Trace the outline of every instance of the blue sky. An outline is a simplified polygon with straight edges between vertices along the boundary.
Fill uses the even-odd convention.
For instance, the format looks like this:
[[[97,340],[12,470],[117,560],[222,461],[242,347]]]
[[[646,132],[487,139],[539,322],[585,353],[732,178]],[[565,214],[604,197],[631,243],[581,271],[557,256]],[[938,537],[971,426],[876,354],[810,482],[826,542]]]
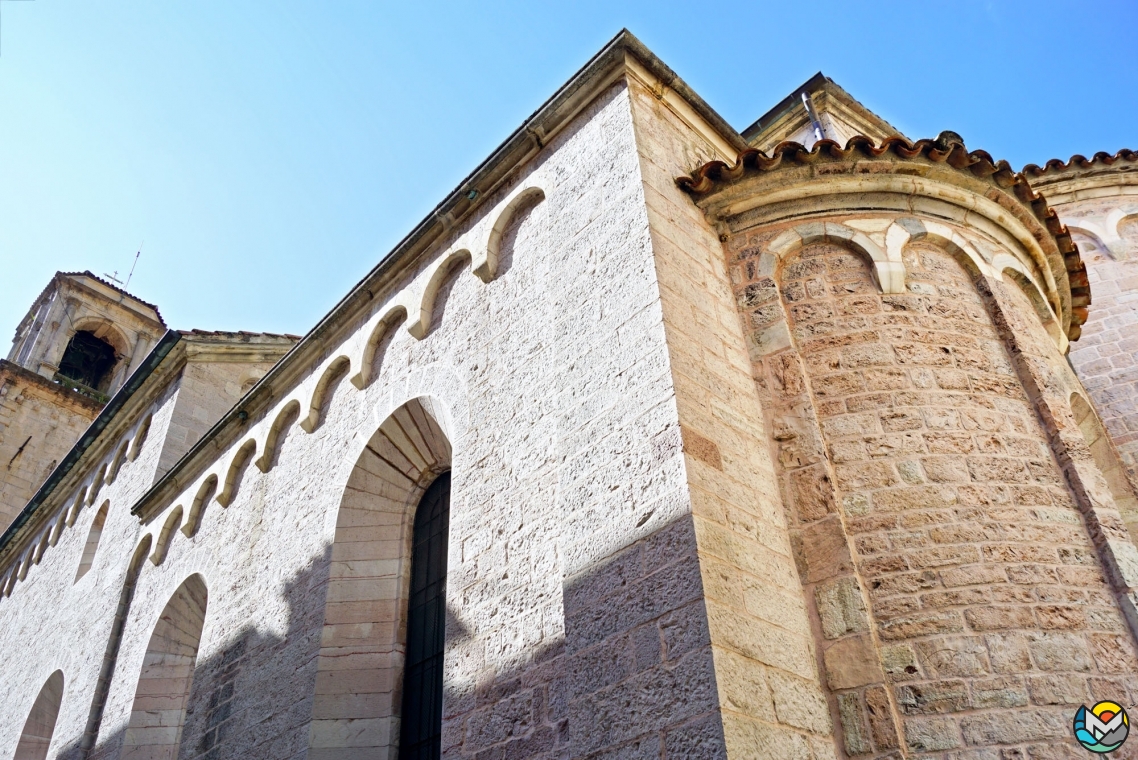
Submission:
[[[628,27],[737,129],[742,129],[819,69],[914,139],[949,129],[1014,166],[1138,145],[1136,2],[776,3],[616,2],[531,3],[241,2],[189,1],[0,0],[0,357],[27,307],[57,269],[125,273],[140,243],[146,242],[130,291],[159,306],[172,328],[239,329],[304,333],[497,145],[622,27]]]

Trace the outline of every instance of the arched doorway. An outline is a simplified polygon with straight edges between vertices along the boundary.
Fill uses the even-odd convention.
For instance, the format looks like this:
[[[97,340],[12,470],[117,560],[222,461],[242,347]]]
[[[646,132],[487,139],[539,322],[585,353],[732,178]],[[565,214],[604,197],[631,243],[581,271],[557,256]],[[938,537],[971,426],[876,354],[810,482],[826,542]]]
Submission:
[[[361,452],[350,475],[339,507],[331,557],[309,747],[325,759],[388,755],[400,743],[403,712],[416,719],[414,746],[438,748],[437,729],[441,722],[442,639],[445,616],[445,586],[451,455],[450,443],[429,398],[409,401],[386,418]],[[409,680],[401,692],[405,664]],[[427,753],[410,757],[438,757]],[[416,548],[423,561],[415,562]]]

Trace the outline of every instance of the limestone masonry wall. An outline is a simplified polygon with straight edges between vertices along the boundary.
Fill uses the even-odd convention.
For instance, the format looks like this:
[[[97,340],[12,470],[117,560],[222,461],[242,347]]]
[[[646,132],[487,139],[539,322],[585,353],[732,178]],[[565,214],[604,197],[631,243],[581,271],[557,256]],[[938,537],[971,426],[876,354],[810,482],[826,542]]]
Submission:
[[[1070,728],[1076,707],[1103,699],[1138,703],[1138,499],[1133,488],[1138,441],[1133,263],[1085,246],[1095,301],[1071,360],[1065,354],[1088,312],[1087,272],[1062,226],[1023,178],[945,132],[937,141],[791,145],[760,155],[625,31],[551,100],[307,335],[173,332],[77,463],[0,544],[0,754],[72,760],[398,760],[415,507],[433,481],[450,473],[440,754],[448,760],[848,760],[1051,760],[1080,756]],[[0,523],[8,524],[98,409],[7,363],[0,366],[0,452],[12,483],[0,492]],[[49,322],[31,315],[20,327],[28,354]],[[1104,212],[1085,198],[1063,212],[1074,220]],[[35,458],[16,454],[28,435],[36,441]],[[1138,758],[1135,738],[1117,756]]]
[[[64,389],[7,362],[0,364],[0,467],[5,468],[0,487],[0,532],[7,528],[39,488],[58,462],[62,460],[98,413],[102,405]]]
[[[719,699],[719,715],[703,729],[706,739],[687,756],[717,757],[721,740],[729,757],[833,758],[833,732],[813,650],[813,638],[771,459],[764,444],[767,435],[747,353],[747,345],[717,233],[674,182],[675,176],[722,153],[674,109],[643,87],[633,89],[640,160],[680,423],[695,540],[693,565],[698,565],[703,584],[703,599],[695,603],[705,609]]]
[[[865,256],[838,242],[812,243],[776,263],[767,246],[785,228],[768,227],[735,237],[731,249],[739,302],[751,328],[769,336],[784,321],[790,338],[782,347],[757,344],[755,375],[762,389],[803,580],[810,594],[826,673],[848,756],[886,755],[903,746],[912,756],[996,745],[1019,745],[1032,756],[1044,756],[1069,743],[1070,709],[1100,693],[1132,695],[1138,686],[1135,645],[1049,441],[1008,352],[1006,331],[1018,336],[1018,349],[1048,372],[1066,371],[1060,382],[1078,387],[1025,295],[1013,284],[985,296],[959,261],[933,242],[913,242],[904,250],[906,293],[883,296]],[[881,234],[893,220],[858,220],[847,224]],[[1057,424],[1078,432],[1063,393],[1056,392],[1067,416]]]
[[[117,757],[121,747],[139,747],[136,689],[156,622],[179,586],[200,573],[208,599],[181,741],[183,757],[393,757],[392,710],[403,641],[382,642],[387,593],[406,581],[407,552],[343,562],[349,543],[381,552],[339,519],[350,479],[377,430],[424,398],[453,453],[443,751],[450,757],[660,756],[723,756],[722,749],[700,755],[702,737],[718,734],[715,660],[709,646],[680,435],[627,86],[617,83],[594,102],[476,216],[390,283],[351,327],[328,339],[326,355],[291,387],[279,388],[265,414],[248,420],[249,434],[217,449],[202,468],[179,474],[179,494],[140,521],[127,511],[138,497],[104,487],[110,507],[90,572],[73,582],[88,530],[71,530],[0,603],[0,627],[20,646],[5,666],[0,755],[12,752],[20,725],[49,673],[62,668],[68,680],[51,749],[61,757],[82,756],[85,727],[98,724],[90,758]],[[348,682],[324,664],[351,635],[386,677]],[[502,225],[496,277],[471,276],[493,224]],[[158,409],[151,425],[155,461],[172,418]],[[359,517],[383,525],[382,499]],[[527,186],[541,191],[524,204],[509,204]],[[342,590],[359,587],[381,595],[346,599]],[[423,482],[397,502],[409,511]],[[100,664],[113,653],[109,679],[100,679]]]
[[[1070,359],[1094,401],[1094,405],[1121,456],[1131,483],[1138,487],[1138,221],[1138,201],[1122,199],[1081,200],[1062,204],[1056,209],[1071,228],[1086,261],[1094,299],[1082,337],[1072,348]],[[1117,240],[1112,240],[1113,250],[1091,230],[1106,230],[1111,222],[1116,226]],[[1129,218],[1107,220],[1117,212],[1130,210]]]

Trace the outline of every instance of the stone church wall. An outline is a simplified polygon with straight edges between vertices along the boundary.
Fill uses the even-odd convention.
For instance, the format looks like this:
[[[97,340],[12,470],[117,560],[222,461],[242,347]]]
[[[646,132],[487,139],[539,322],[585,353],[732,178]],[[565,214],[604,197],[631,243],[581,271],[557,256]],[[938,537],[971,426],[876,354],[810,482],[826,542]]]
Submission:
[[[102,687],[107,696],[92,757],[111,757],[158,740],[160,726],[134,708],[137,683],[158,616],[191,575],[204,579],[206,607],[182,743],[191,757],[310,757],[383,756],[392,743],[394,679],[349,688],[327,668],[344,636],[355,636],[369,662],[399,664],[402,648],[397,629],[379,627],[406,574],[406,553],[344,564],[348,541],[366,525],[352,526],[352,478],[378,428],[425,398],[450,446],[453,470],[444,750],[450,756],[584,757],[605,754],[691,756],[707,737],[719,751],[715,659],[709,645],[678,419],[627,87],[617,83],[591,105],[474,218],[397,277],[349,329],[328,339],[325,355],[248,425],[249,434],[218,447],[194,472],[176,472],[180,492],[139,519],[128,513],[132,500],[107,491],[111,504],[91,571],[72,585],[83,542],[74,530],[0,604],[0,627],[27,645],[6,666],[0,754],[12,751],[16,729],[50,672],[61,668],[67,681],[52,750],[74,758]],[[502,231],[497,275],[486,282],[470,273],[470,262],[509,195],[526,187],[539,189]],[[346,602],[339,590],[359,586],[381,595],[341,608],[364,617],[334,621],[324,604]],[[115,649],[110,686],[99,686],[100,662]],[[359,519],[387,520],[369,506]]]
[[[0,532],[7,528],[39,488],[58,462],[62,460],[90,423],[98,414],[101,404],[69,391],[31,372],[9,362],[0,360],[0,463],[5,469],[0,490]]]
[[[810,599],[827,683],[847,755],[887,755],[902,746],[915,756],[996,744],[1030,743],[1029,753],[1068,742],[1070,706],[1093,701],[1093,694],[1133,694],[1138,663],[1131,635],[1057,456],[1079,460],[1096,480],[1088,489],[1104,487],[1076,426],[1067,398],[1079,386],[1020,287],[998,282],[988,294],[964,266],[976,266],[933,242],[913,241],[903,250],[906,292],[884,296],[867,257],[840,241],[839,225],[882,234],[895,220],[828,218],[833,241],[811,243],[777,261],[768,247],[786,227],[761,227],[733,237],[730,259],[744,316],[756,333],[754,359],[802,577]],[[1053,412],[1052,431],[1042,425],[1031,395],[1044,395]],[[1008,349],[1032,366],[1028,388]],[[1053,452],[1055,430],[1063,430],[1071,447]],[[1114,533],[1124,536],[1115,511]],[[957,228],[961,241],[975,233]]]
[[[1094,299],[1082,338],[1072,346],[1070,358],[1091,395],[1096,409],[1121,456],[1130,482],[1138,487],[1138,201],[1115,198],[1065,202],[1057,208],[1065,222],[1075,230],[1074,235],[1084,253]],[[1086,228],[1105,231],[1112,222],[1116,225],[1112,248]],[[1116,211],[1131,211],[1128,219],[1108,220]],[[1137,514],[1131,523],[1138,529]]]
[[[682,111],[641,86],[633,89],[640,159],[682,438],[698,560],[703,584],[709,637],[714,657],[720,712],[702,750],[688,755],[713,757],[721,729],[729,757],[831,758],[833,751],[832,725],[819,677],[802,585],[794,561],[773,463],[763,442],[768,436],[749,362],[745,337],[717,233],[676,184],[673,178],[723,153]]]
[[[893,749],[897,743],[882,689],[888,677],[910,751],[940,751],[984,743],[1001,730],[1015,731],[1024,741],[1066,737],[1067,711],[1048,706],[1089,701],[1092,691],[1127,694],[1136,660],[1122,619],[1061,473],[982,300],[964,269],[946,252],[930,244],[913,244],[906,252],[909,294],[880,298],[865,260],[833,243],[808,246],[784,264],[777,291],[797,348],[764,357],[763,368],[780,459],[787,464],[783,482],[798,526],[803,566],[817,605],[829,685],[837,694],[849,754]],[[812,406],[827,457],[792,434],[788,415]],[[869,595],[868,610],[848,576],[857,573]],[[839,548],[842,522],[854,551]],[[875,637],[883,666],[869,665]],[[824,497],[832,471],[834,501]],[[993,707],[1003,709],[998,719],[982,714]]]
[[[500,185],[462,187],[280,362],[194,363],[190,351],[158,373],[14,546],[0,547],[0,626],[8,646],[0,705],[0,757],[15,753],[28,715],[39,745],[58,706],[49,756],[70,760],[137,758],[396,759],[414,510],[432,480],[451,472],[442,746],[445,758],[564,760],[932,758],[971,760],[1070,757],[1072,709],[1101,697],[1138,701],[1138,553],[1123,521],[1138,511],[1117,477],[1124,463],[1090,424],[1098,420],[1063,352],[1085,316],[1082,260],[1021,177],[948,139],[911,144],[796,147],[729,166],[740,145],[675,77],[624,34],[552,100],[564,122],[533,120],[494,157],[509,166]],[[292,341],[270,336],[282,355]]]

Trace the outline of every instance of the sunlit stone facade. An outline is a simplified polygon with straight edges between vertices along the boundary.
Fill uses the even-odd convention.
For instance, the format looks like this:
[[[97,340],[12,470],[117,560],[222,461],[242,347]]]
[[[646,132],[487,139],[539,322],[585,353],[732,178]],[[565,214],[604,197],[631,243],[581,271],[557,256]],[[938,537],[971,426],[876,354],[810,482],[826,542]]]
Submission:
[[[1069,724],[1079,704],[1138,698],[1138,554],[1127,528],[1136,518],[1123,375],[1089,384],[1068,363],[1095,328],[1100,271],[1027,176],[966,147],[954,133],[913,144],[822,76],[739,134],[627,32],[610,43],[303,338],[256,333],[165,332],[67,453],[47,471],[0,541],[0,624],[7,646],[0,709],[0,754],[22,758],[398,758],[408,736],[443,758],[1045,758],[1078,756]],[[1093,202],[1121,210],[1119,240],[1132,229],[1123,192]],[[439,671],[422,651],[439,619]],[[1111,292],[1120,311],[1135,287],[1123,278]],[[429,492],[433,534],[415,514]],[[434,603],[437,617],[408,620]]]

